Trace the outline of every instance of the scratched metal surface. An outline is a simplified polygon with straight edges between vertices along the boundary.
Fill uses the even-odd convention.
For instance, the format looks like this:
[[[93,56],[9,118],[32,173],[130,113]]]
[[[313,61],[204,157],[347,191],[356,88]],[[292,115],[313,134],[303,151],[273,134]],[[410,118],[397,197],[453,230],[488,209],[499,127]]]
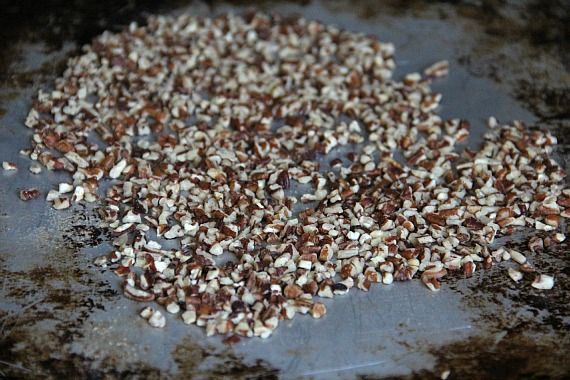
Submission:
[[[29,72],[38,77],[14,89],[5,85],[0,90],[4,114],[0,116],[0,161],[9,160],[18,164],[18,172],[0,172],[0,348],[0,375],[20,376],[43,375],[48,377],[85,375],[93,377],[151,377],[238,378],[242,377],[319,378],[379,378],[391,376],[434,376],[449,368],[453,376],[461,372],[456,361],[446,355],[461,350],[457,343],[489,338],[497,346],[510,331],[502,324],[486,322],[485,315],[501,315],[507,309],[506,324],[537,318],[531,307],[511,301],[508,294],[490,298],[472,290],[484,282],[484,275],[449,283],[439,293],[432,293],[417,281],[375,287],[367,293],[356,290],[346,296],[324,301],[329,313],[319,321],[302,315],[282,324],[268,340],[246,339],[231,347],[224,346],[218,337],[207,338],[201,328],[185,325],[177,318],[167,314],[167,327],[162,330],[152,329],[137,315],[142,305],[121,297],[118,279],[112,273],[100,271],[91,265],[92,258],[108,251],[109,245],[92,211],[78,206],[64,212],[56,212],[41,200],[24,203],[17,199],[18,188],[36,186],[44,193],[67,176],[49,172],[33,175],[27,169],[31,161],[17,153],[27,146],[31,132],[22,125],[37,86],[48,86],[59,70],[49,65],[68,56],[78,47],[70,42],[49,51],[40,43],[24,45],[19,56],[11,63],[10,70],[17,73]],[[450,76],[437,81],[433,87],[443,94],[441,116],[467,118],[473,124],[471,145],[475,146],[484,130],[483,121],[492,114],[500,120],[517,119],[534,123],[538,118],[492,80],[474,75],[459,59],[466,45],[474,43],[465,25],[437,17],[379,12],[365,17],[345,3],[330,7],[314,1],[306,6],[287,3],[265,4],[264,10],[286,14],[296,13],[345,28],[371,34],[396,45],[397,76],[421,69],[440,59],[451,60]],[[176,13],[188,11],[201,14],[240,11],[240,6],[195,4],[167,11]],[[533,332],[549,346],[555,340],[567,342],[568,335],[565,329],[541,329],[539,325]],[[569,323],[567,309],[556,315],[564,323]],[[499,279],[504,267],[493,270],[493,279]],[[473,345],[473,350],[485,350],[486,340],[481,345]],[[33,74],[46,67],[49,74]],[[569,345],[562,345],[562,353],[567,352]],[[472,303],[481,298],[482,304]],[[464,360],[478,360],[468,356]]]

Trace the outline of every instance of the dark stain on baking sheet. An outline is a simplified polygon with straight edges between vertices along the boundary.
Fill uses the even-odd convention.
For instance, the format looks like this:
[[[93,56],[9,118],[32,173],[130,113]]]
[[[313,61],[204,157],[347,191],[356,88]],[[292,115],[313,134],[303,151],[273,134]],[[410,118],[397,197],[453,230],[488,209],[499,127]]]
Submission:
[[[178,367],[177,378],[182,378],[233,379],[259,379],[270,380],[278,378],[279,371],[264,361],[259,359],[251,363],[246,363],[242,357],[233,352],[231,348],[225,348],[221,351],[213,347],[207,347],[200,346],[188,339],[184,339],[175,348],[171,354]],[[207,365],[207,369],[204,369],[204,365]]]
[[[535,273],[524,273],[524,278],[516,284],[507,274],[508,267],[518,268],[518,264],[511,262],[497,264],[490,271],[481,270],[472,277],[469,281],[465,281],[457,275],[447,280],[446,285],[463,295],[464,301],[467,306],[478,311],[480,318],[476,323],[483,323],[488,328],[499,331],[505,331],[521,325],[529,332],[556,333],[570,333],[570,260],[568,260],[568,246],[565,242],[560,245],[550,247],[542,252],[531,252],[524,246],[513,244],[506,245],[523,253],[527,258],[529,264],[535,269]],[[549,274],[555,278],[555,287],[549,291],[534,289],[531,284],[538,273]]]
[[[121,362],[121,357],[113,353],[103,357],[87,356],[74,352],[71,346],[74,341],[84,338],[86,323],[93,312],[101,310],[121,296],[108,282],[94,279],[93,273],[96,269],[82,258],[80,252],[82,248],[96,246],[108,238],[106,231],[95,227],[99,223],[96,214],[89,209],[74,214],[64,225],[62,237],[52,237],[44,263],[31,269],[16,271],[10,270],[4,256],[0,253],[0,293],[5,303],[16,305],[13,309],[0,310],[0,378],[23,378],[27,377],[60,378],[118,379],[125,378],[163,379],[172,375],[141,361]],[[178,378],[191,378],[195,377],[212,379],[239,378],[253,378],[276,379],[278,371],[262,360],[247,362],[230,347],[219,349],[212,347],[204,347],[186,338],[176,346],[172,353],[172,357],[178,367]]]
[[[15,377],[43,375],[47,377],[68,376],[82,376],[87,374],[88,363],[70,352],[69,347],[73,340],[81,336],[81,328],[94,310],[105,310],[105,303],[119,296],[108,283],[92,279],[89,273],[89,268],[81,269],[82,265],[77,264],[75,256],[76,248],[64,247],[51,250],[45,263],[32,269],[23,271],[12,271],[2,258],[0,262],[0,276],[3,282],[2,291],[3,301],[16,307],[0,311],[0,376]]]
[[[548,291],[533,289],[531,284],[535,274],[526,274],[520,283],[514,283],[506,273],[509,266],[516,267],[512,262],[500,264],[489,270],[476,272],[469,281],[459,275],[446,279],[444,285],[462,294],[465,307],[477,316],[473,323],[479,334],[441,346],[435,346],[426,341],[409,345],[409,350],[426,353],[434,357],[435,363],[433,369],[414,372],[407,376],[380,377],[384,379],[416,379],[439,378],[442,373],[449,371],[449,379],[518,379],[525,378],[561,379],[570,376],[570,362],[566,359],[570,349],[570,262],[568,258],[568,246],[564,244],[540,253],[531,253],[522,246],[511,246],[524,253],[534,267],[541,272],[553,275],[556,280],[554,289]],[[374,376],[362,375],[361,380],[381,379]]]
[[[441,347],[431,348],[426,351],[435,358],[436,364],[433,370],[421,370],[405,376],[398,376],[378,377],[371,375],[360,375],[359,380],[404,380],[439,379],[442,374],[448,371],[448,379],[499,380],[532,379],[563,379],[568,377],[569,370],[566,358],[569,346],[568,342],[562,343],[553,337],[546,338],[533,336],[522,331],[508,331],[499,339],[485,336],[481,337],[474,337]]]
[[[11,334],[0,343],[0,349],[7,352],[2,356],[0,370],[0,378],[52,378],[115,379],[125,378],[158,379],[162,378],[160,371],[143,362],[130,364],[128,368],[119,370],[114,365],[118,359],[114,357],[103,358],[103,364],[94,365],[92,358],[72,353],[64,353],[61,348],[70,338],[54,332],[44,332],[37,337],[32,330],[21,329]],[[25,342],[25,349],[23,346],[22,342]]]
[[[21,270],[13,270],[9,264],[9,255],[0,254],[0,291],[4,304],[13,305],[0,311],[0,377],[33,377],[40,376],[50,378],[75,377],[102,378],[103,373],[122,377],[130,372],[113,373],[113,366],[106,369],[100,366],[96,368],[91,366],[93,359],[82,357],[69,351],[74,340],[82,336],[82,328],[93,312],[97,310],[105,310],[105,305],[119,296],[108,282],[93,277],[93,268],[78,254],[81,248],[100,244],[103,232],[92,226],[96,218],[92,212],[82,212],[74,214],[62,236],[51,236],[46,241],[47,247],[38,247],[39,251],[45,252],[45,257],[40,263]],[[153,372],[142,363],[132,369],[131,374],[137,373],[144,374]]]
[[[73,218],[73,222],[63,229],[63,239],[68,247],[71,249],[78,249],[86,247],[95,247],[104,242],[105,241],[111,241],[111,234],[108,229],[99,227],[100,223],[100,219],[94,210],[86,210],[84,206],[82,211],[75,212]]]
[[[450,370],[454,378],[507,379],[530,378],[563,378],[570,374],[570,363],[565,359],[570,349],[570,264],[568,258],[568,248],[565,244],[534,255],[523,247],[515,247],[526,255],[530,262],[538,271],[555,276],[555,286],[551,291],[538,290],[530,287],[535,274],[526,274],[521,283],[516,283],[509,278],[506,272],[508,266],[517,267],[512,263],[500,265],[485,273],[481,272],[468,282],[452,278],[447,285],[455,289],[463,295],[465,303],[471,310],[476,310],[479,316],[475,323],[483,331],[482,335],[441,347],[426,349],[437,359],[437,371]]]
[[[569,343],[562,344],[553,337],[534,337],[521,331],[509,331],[498,340],[488,337],[476,337],[435,349],[430,352],[436,359],[439,372],[450,370],[449,379],[498,379],[545,378],[564,378],[568,373],[568,365],[564,364]]]

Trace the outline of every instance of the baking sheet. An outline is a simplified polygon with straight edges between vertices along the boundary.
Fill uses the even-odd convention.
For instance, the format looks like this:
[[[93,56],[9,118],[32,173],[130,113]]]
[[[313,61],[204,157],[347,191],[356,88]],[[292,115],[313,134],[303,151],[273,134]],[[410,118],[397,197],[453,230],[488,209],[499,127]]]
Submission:
[[[16,89],[5,86],[0,89],[0,95],[12,94],[0,103],[5,112],[0,118],[0,159],[16,162],[19,172],[0,172],[0,347],[0,376],[58,375],[172,377],[217,378],[263,377],[332,379],[337,378],[438,375],[448,369],[454,377],[475,369],[461,363],[473,363],[494,352],[500,356],[505,343],[517,342],[544,355],[545,363],[568,351],[568,309],[539,308],[539,300],[548,303],[544,295],[532,290],[520,290],[505,280],[506,265],[493,269],[492,273],[480,273],[468,280],[450,279],[439,293],[432,293],[418,281],[374,287],[367,293],[356,290],[333,300],[324,300],[329,313],[319,321],[303,315],[283,323],[268,340],[246,339],[231,347],[224,345],[219,337],[206,337],[203,328],[184,325],[179,318],[167,314],[167,327],[161,330],[150,328],[138,314],[143,305],[122,297],[119,280],[111,271],[102,271],[91,264],[93,258],[108,251],[110,247],[92,209],[80,206],[61,212],[54,211],[42,200],[20,202],[16,194],[19,188],[36,186],[45,193],[59,182],[67,179],[66,174],[46,172],[34,176],[27,169],[31,161],[17,152],[27,146],[31,132],[22,124],[38,86],[48,86],[57,71],[47,75],[32,74],[70,55],[78,46],[69,41],[59,49],[47,51],[42,43],[24,45],[11,70],[30,73],[38,79]],[[441,116],[467,118],[473,125],[470,145],[476,146],[484,130],[484,120],[493,114],[500,120],[518,119],[531,123],[538,119],[491,79],[474,76],[461,62],[461,56],[472,39],[466,26],[448,19],[387,13],[365,14],[343,2],[328,3],[312,2],[307,5],[284,3],[264,3],[265,10],[282,14],[297,14],[348,29],[375,35],[381,40],[394,42],[396,49],[396,76],[421,69],[440,59],[448,59],[451,64],[450,76],[434,82],[433,88],[443,94]],[[538,263],[557,270],[557,292],[549,302],[564,303],[566,295],[568,259],[563,245],[562,252],[536,259]],[[200,3],[168,11],[204,14],[242,11],[243,7],[224,4],[212,7]],[[531,374],[566,372],[564,365],[534,369]],[[530,320],[536,322],[519,336],[515,334],[519,325]],[[487,374],[496,375],[495,369],[523,363],[498,363]],[[550,316],[558,318],[559,327],[543,323]],[[532,346],[533,342],[553,351],[540,351]],[[537,302],[527,302],[527,295]]]

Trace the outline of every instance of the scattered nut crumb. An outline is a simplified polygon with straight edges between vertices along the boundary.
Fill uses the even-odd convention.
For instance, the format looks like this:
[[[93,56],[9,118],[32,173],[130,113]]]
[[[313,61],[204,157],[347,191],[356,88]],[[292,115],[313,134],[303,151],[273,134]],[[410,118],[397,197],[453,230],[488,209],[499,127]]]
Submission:
[[[27,201],[38,198],[40,196],[40,192],[39,189],[35,188],[29,188],[27,189],[23,189],[19,191],[19,196],[21,200],[26,201]]]
[[[531,286],[537,289],[546,290],[552,289],[554,285],[554,279],[553,277],[548,275],[541,274],[537,276],[531,285]]]
[[[511,279],[516,282],[519,282],[523,277],[523,273],[512,268],[508,268],[508,274]]]
[[[3,161],[2,164],[3,169],[6,171],[16,171],[17,169],[17,167],[15,163],[6,161]]]
[[[40,164],[36,163],[32,163],[29,168],[29,171],[34,174],[39,174],[42,172],[42,168]]]

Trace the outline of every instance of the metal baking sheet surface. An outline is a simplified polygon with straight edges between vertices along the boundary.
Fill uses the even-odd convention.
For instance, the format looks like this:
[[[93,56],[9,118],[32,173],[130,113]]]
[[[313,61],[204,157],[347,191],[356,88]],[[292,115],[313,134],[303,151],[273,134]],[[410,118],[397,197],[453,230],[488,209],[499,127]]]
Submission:
[[[568,371],[568,364],[555,363],[568,349],[568,309],[553,307],[567,300],[569,265],[564,252],[530,259],[557,272],[557,288],[548,300],[544,294],[516,287],[505,279],[506,265],[467,279],[449,280],[438,293],[431,292],[418,281],[373,287],[368,294],[357,290],[325,302],[329,313],[319,321],[303,315],[282,323],[270,339],[243,339],[232,347],[224,345],[219,337],[206,337],[203,328],[184,325],[180,319],[167,314],[167,328],[153,329],[137,314],[142,305],[121,296],[120,281],[111,271],[102,271],[91,264],[94,257],[107,252],[111,247],[92,209],[78,206],[60,213],[41,200],[22,202],[17,197],[18,188],[37,186],[44,194],[68,176],[46,171],[36,176],[27,170],[31,161],[17,153],[27,146],[32,132],[22,124],[34,93],[41,87],[48,87],[63,67],[64,59],[77,51],[78,41],[62,39],[59,48],[49,48],[40,38],[18,44],[18,52],[4,69],[17,79],[6,78],[0,89],[0,159],[16,162],[19,172],[0,172],[0,377],[65,376],[171,378],[301,378],[329,379],[438,376],[448,369],[452,377],[491,378],[503,374],[560,375]],[[497,81],[473,71],[464,59],[470,55],[485,68],[488,63],[477,61],[476,49],[481,49],[477,23],[463,17],[451,6],[440,8],[449,13],[444,18],[427,5],[411,12],[396,9],[393,4],[368,8],[361,3],[359,2],[262,3],[263,10],[283,14],[299,14],[347,29],[367,33],[396,44],[397,76],[421,69],[438,60],[449,59],[451,66],[450,76],[436,81],[432,87],[443,94],[441,116],[467,118],[473,126],[470,146],[476,146],[484,130],[484,122],[491,114],[504,121],[514,119],[535,123],[538,118]],[[246,7],[239,5],[194,3],[182,6],[177,2],[160,10],[166,13],[190,12],[197,14],[240,12]],[[517,47],[491,46],[511,57],[519,57]],[[522,349],[532,351],[544,365],[529,364],[531,356],[518,352]]]

